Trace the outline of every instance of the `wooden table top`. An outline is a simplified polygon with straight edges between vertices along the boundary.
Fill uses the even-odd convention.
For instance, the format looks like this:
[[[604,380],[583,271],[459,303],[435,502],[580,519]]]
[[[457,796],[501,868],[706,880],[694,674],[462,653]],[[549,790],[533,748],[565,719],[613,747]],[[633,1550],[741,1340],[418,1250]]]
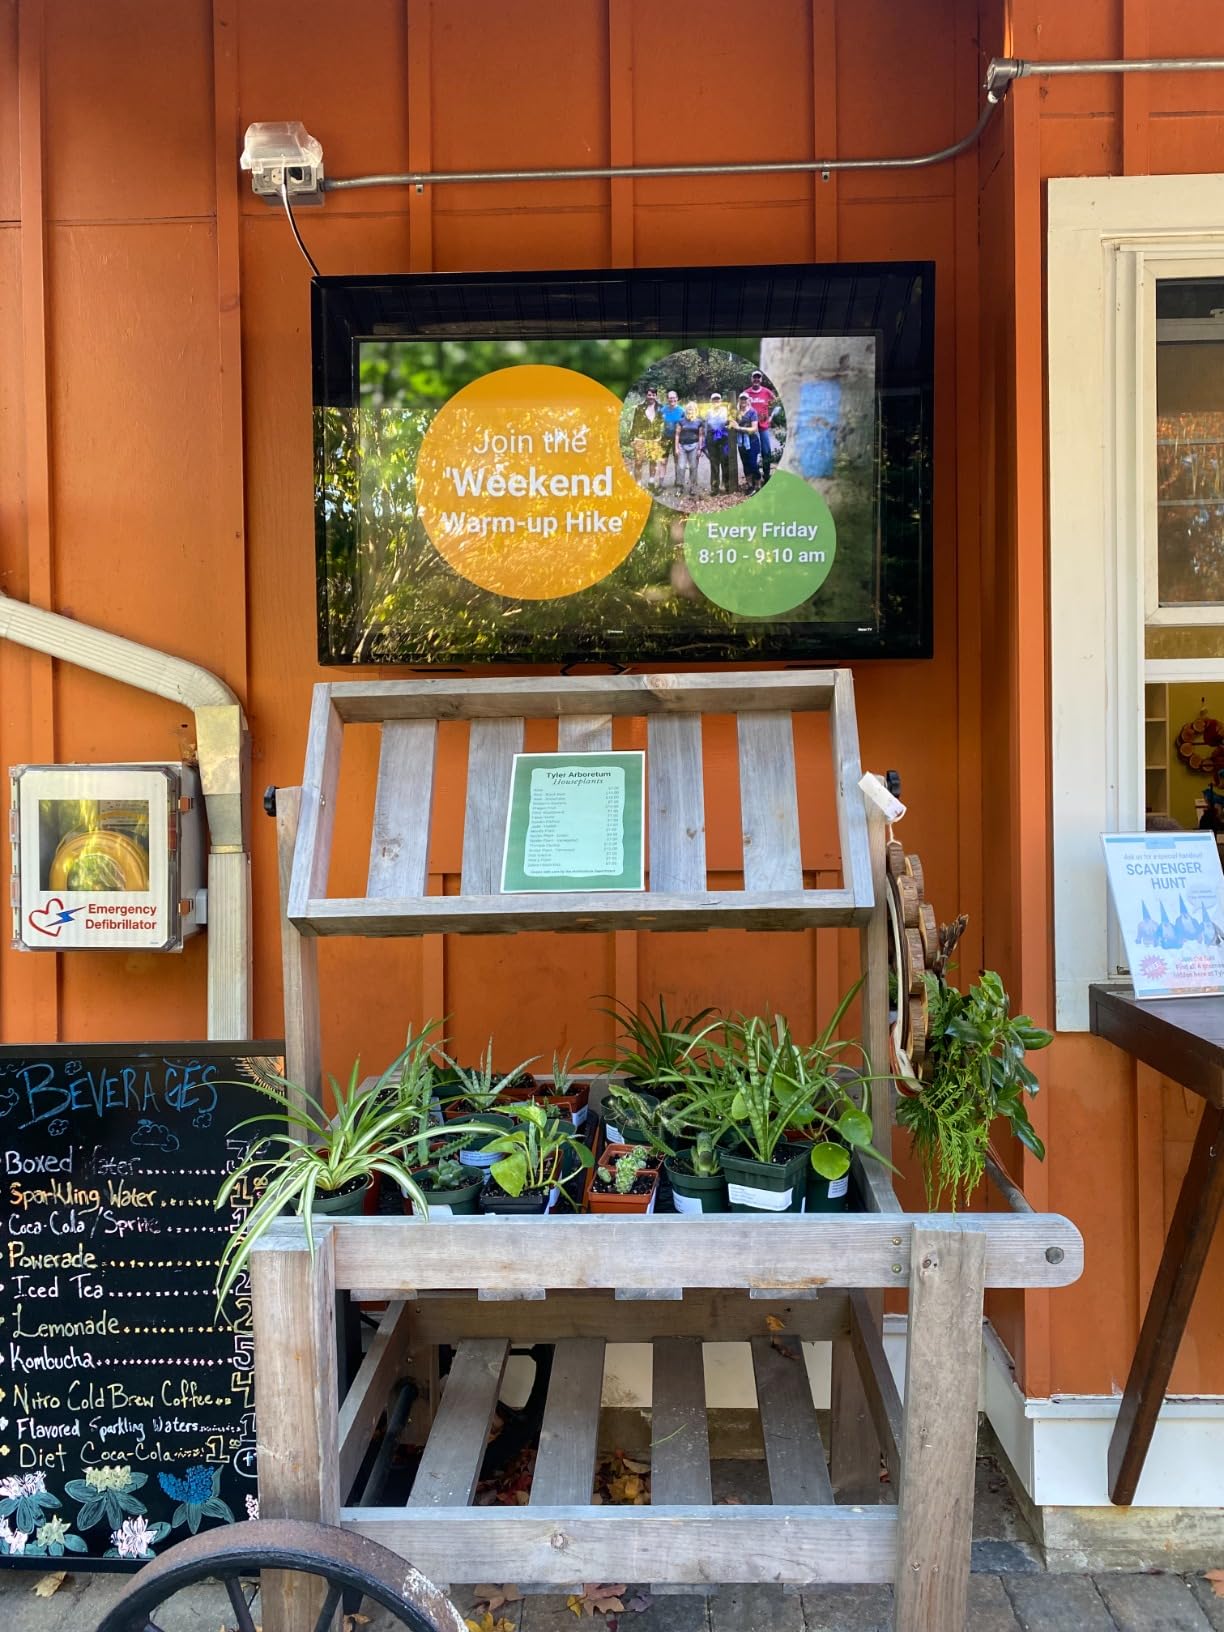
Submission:
[[[1090,1029],[1157,1071],[1219,1107],[1224,1107],[1224,995],[1146,1000],[1137,1000],[1129,984],[1093,984],[1090,988]]]

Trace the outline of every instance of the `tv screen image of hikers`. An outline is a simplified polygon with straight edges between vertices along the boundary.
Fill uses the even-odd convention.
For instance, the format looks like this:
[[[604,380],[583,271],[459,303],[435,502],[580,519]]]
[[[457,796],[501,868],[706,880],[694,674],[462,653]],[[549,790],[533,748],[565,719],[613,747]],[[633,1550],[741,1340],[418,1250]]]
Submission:
[[[881,624],[881,483],[902,486],[922,478],[904,459],[891,470],[880,418],[880,340],[874,333],[799,337],[762,334],[727,342],[650,339],[365,339],[358,344],[358,406],[320,409],[323,656],[332,661],[466,662],[516,657],[532,660],[767,657],[821,653],[842,637],[878,634]]]
[[[249,1285],[244,1283],[219,1317],[214,1289],[217,1261],[230,1231],[255,1198],[243,1193],[224,1214],[213,1207],[217,1190],[250,1141],[235,1125],[272,1108],[253,1080],[261,1070],[280,1073],[283,1043],[8,1046],[0,1048],[0,1160],[5,1196],[0,1256],[0,1564],[61,1560],[72,1569],[98,1558],[135,1565],[203,1528],[243,1521],[257,1510]]]

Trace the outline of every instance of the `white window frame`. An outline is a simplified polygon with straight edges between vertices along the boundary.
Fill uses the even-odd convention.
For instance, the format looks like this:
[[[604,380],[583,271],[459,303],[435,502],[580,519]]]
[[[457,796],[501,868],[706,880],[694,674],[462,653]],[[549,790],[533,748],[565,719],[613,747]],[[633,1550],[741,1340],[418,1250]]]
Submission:
[[[1160,278],[1224,275],[1224,224],[1224,197],[1224,175],[1179,176],[1056,179],[1048,182],[1047,303],[1050,548],[1049,568],[1056,1026],[1062,1031],[1088,1030],[1089,985],[1118,974],[1120,947],[1111,925],[1100,833],[1141,830],[1144,822],[1144,683],[1150,681],[1224,679],[1224,660],[1145,660],[1144,621],[1181,625],[1224,622],[1224,608],[1156,608],[1155,290]]]

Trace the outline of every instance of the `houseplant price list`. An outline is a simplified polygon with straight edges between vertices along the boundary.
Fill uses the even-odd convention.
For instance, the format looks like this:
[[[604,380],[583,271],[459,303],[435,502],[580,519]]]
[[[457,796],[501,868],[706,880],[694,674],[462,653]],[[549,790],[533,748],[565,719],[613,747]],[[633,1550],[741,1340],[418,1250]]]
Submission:
[[[213,1207],[216,1191],[249,1142],[236,1125],[269,1108],[252,1081],[259,1069],[281,1070],[280,1043],[233,1044],[54,1046],[0,1049],[0,1182],[5,1190],[0,1232],[0,1560],[140,1561],[206,1526],[243,1520],[256,1511],[250,1291],[244,1280],[219,1316],[214,1291],[216,1265],[228,1234],[254,1198],[240,1193],[223,1214]]]

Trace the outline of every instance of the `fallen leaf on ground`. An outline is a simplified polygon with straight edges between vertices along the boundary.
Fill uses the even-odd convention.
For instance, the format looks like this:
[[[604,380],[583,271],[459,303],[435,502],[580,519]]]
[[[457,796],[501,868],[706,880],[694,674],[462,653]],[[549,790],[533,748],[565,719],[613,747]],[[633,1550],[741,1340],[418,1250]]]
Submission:
[[[766,1315],[765,1319],[767,1328],[770,1332],[775,1333],[781,1332],[785,1330],[785,1322],[779,1317],[775,1315]]]
[[[341,1625],[341,1632],[357,1632],[360,1627],[369,1623],[370,1617],[359,1613],[351,1613],[343,1615]]]
[[[66,1578],[67,1571],[58,1571],[46,1574],[38,1580],[32,1590],[34,1595],[44,1598],[52,1596],[59,1588]]]
[[[567,1606],[576,1616],[618,1613],[624,1610],[623,1596],[627,1589],[627,1584],[584,1583],[582,1593],[571,1595],[567,1600]]]
[[[469,1617],[465,1619],[465,1626],[471,1632],[514,1632],[513,1624],[509,1619],[503,1618],[494,1619],[492,1613],[486,1612],[475,1619]]]
[[[477,1586],[473,1592],[474,1607],[482,1607],[487,1612],[494,1613],[505,1605],[521,1601],[522,1595],[517,1586],[510,1584]]]
[[[1224,1597],[1224,1569],[1214,1569],[1204,1572],[1204,1578],[1211,1583],[1213,1593],[1218,1597]]]

